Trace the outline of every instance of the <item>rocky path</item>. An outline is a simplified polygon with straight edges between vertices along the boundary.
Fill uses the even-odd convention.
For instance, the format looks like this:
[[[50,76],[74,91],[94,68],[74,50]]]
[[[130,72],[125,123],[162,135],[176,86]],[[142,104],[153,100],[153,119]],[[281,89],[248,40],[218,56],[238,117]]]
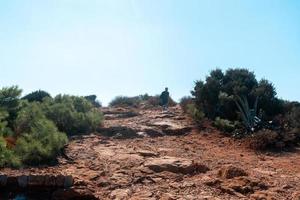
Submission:
[[[187,117],[182,114],[180,108],[174,108],[167,112],[152,109],[148,110],[120,109],[103,109],[106,118],[103,128],[99,129],[97,134],[74,138],[66,148],[66,156],[60,159],[58,166],[36,169],[25,169],[21,172],[7,169],[1,171],[7,174],[28,173],[47,173],[72,175],[74,179],[73,193],[65,193],[65,197],[70,196],[89,199],[128,199],[132,200],[145,199],[163,199],[167,200],[180,199],[256,199],[260,200],[267,199],[300,199],[300,152],[273,154],[257,154],[245,148],[243,144],[230,138],[223,136],[210,126],[197,130]]]

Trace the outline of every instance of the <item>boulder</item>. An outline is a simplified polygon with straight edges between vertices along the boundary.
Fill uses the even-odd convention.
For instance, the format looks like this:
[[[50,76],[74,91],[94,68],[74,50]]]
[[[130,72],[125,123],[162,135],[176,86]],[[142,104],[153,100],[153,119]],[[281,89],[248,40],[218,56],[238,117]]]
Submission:
[[[218,173],[219,177],[226,179],[231,179],[235,177],[245,176],[249,176],[248,175],[243,169],[233,166],[229,165],[231,166],[226,166],[221,169],[220,169]]]
[[[202,173],[204,173],[209,170],[205,165],[195,164],[192,160],[181,158],[165,156],[163,157],[155,158],[151,158],[147,160],[144,164],[144,166],[150,169],[155,172],[161,172],[166,171],[176,173],[189,174],[197,172]]]

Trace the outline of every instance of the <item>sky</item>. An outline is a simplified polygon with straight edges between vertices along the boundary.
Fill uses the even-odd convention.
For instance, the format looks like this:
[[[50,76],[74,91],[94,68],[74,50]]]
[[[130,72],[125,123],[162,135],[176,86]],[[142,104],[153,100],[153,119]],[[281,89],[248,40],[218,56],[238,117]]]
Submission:
[[[61,93],[66,94],[85,95],[96,94],[101,102],[105,105],[113,98],[119,95],[132,96],[146,93],[153,95],[161,93],[168,86],[173,99],[177,100],[184,96],[189,95],[194,86],[194,81],[204,79],[209,72],[216,68],[226,69],[236,67],[247,68],[255,73],[258,79],[265,78],[271,80],[277,88],[278,97],[291,100],[300,100],[300,24],[300,1],[296,0],[41,0],[0,0],[0,87],[16,85],[23,89],[23,94],[39,89],[43,89],[54,95]]]

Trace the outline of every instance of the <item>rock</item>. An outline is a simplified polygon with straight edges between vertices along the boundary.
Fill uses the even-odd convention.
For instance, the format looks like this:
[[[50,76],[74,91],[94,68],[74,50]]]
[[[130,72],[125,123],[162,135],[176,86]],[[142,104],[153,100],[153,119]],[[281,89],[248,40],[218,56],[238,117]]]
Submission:
[[[59,187],[64,187],[65,181],[65,177],[63,175],[60,175],[56,176],[56,186]]]
[[[73,188],[71,189],[60,189],[56,191],[52,194],[52,200],[97,200],[97,199],[90,190],[85,188],[86,189],[78,188]]]
[[[53,175],[45,175],[45,186],[52,187],[56,186],[56,177]]]
[[[247,195],[255,193],[257,191],[267,190],[268,188],[269,187],[259,180],[250,179],[247,177],[236,177],[232,179],[227,179],[225,182],[221,183],[221,189],[228,189],[232,190],[237,193],[244,195]]]
[[[138,154],[144,157],[156,157],[158,154],[154,152],[146,150],[141,150],[137,151]]]
[[[110,181],[114,184],[121,185],[119,186],[124,185],[125,185],[129,183],[131,181],[131,177],[128,175],[121,172],[117,172],[115,173],[110,177]]]
[[[246,179],[235,179],[228,183],[223,184],[222,187],[229,188],[235,191],[236,192],[240,193],[244,195],[250,194],[254,193],[254,189],[251,185],[249,181]]]
[[[0,175],[0,187],[2,187],[6,186],[7,182],[7,176],[5,175]]]
[[[29,175],[28,180],[28,186],[31,187],[40,186],[44,186],[45,184],[45,176],[41,175]]]
[[[132,193],[130,189],[117,189],[113,191],[112,192],[110,195],[111,199],[118,200],[122,200],[128,198]]]
[[[28,176],[22,175],[24,176],[19,176],[17,179],[17,180],[19,187],[23,188],[27,187],[28,183]]]
[[[151,124],[150,123],[147,125],[152,126],[153,126],[157,127],[162,130],[162,132],[168,135],[182,135],[186,133],[191,131],[192,129],[192,127],[186,126],[182,126],[181,124],[177,123],[167,120],[162,120],[164,121],[155,122]]]
[[[192,160],[181,158],[165,156],[164,157],[156,158],[151,158],[147,160],[144,164],[144,166],[148,168],[157,173],[165,171],[176,173],[188,174],[195,173],[195,171],[202,173],[203,173],[209,170],[208,169],[205,165],[195,165]]]
[[[283,185],[282,188],[284,190],[292,189],[294,187],[288,184],[285,185]]]
[[[144,190],[141,191],[133,194],[133,196],[129,199],[132,200],[147,200],[152,199],[153,195],[153,193],[149,191],[142,191]],[[154,197],[153,199],[155,199]]]
[[[176,196],[169,193],[166,193],[162,195],[160,199],[161,200],[175,200],[178,198]]]
[[[64,186],[65,188],[69,188],[73,186],[74,180],[72,176],[65,176]]]
[[[244,170],[234,166],[225,166],[227,167],[223,167],[220,171],[219,169],[218,175],[222,178],[227,179],[231,179],[235,177],[245,176],[249,176],[248,175]]]
[[[179,187],[182,188],[194,187],[197,185],[193,182],[185,182]]]
[[[208,186],[213,187],[219,186],[219,185],[223,182],[218,179],[211,179],[213,180],[209,180],[203,183]]]
[[[267,191],[260,191],[255,193],[251,195],[250,194],[250,199],[255,200],[274,200],[278,199],[274,196],[276,195],[272,193]]]
[[[300,200],[300,191],[295,191],[297,192],[294,192],[292,196],[292,200]]]

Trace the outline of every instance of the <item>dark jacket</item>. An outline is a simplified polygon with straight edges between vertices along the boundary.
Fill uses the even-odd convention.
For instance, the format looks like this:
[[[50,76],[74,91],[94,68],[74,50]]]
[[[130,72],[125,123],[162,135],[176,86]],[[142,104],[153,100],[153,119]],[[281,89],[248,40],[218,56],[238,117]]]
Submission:
[[[163,91],[165,92],[162,92],[160,96],[160,100],[162,105],[167,105],[169,100],[169,92],[167,91]]]

